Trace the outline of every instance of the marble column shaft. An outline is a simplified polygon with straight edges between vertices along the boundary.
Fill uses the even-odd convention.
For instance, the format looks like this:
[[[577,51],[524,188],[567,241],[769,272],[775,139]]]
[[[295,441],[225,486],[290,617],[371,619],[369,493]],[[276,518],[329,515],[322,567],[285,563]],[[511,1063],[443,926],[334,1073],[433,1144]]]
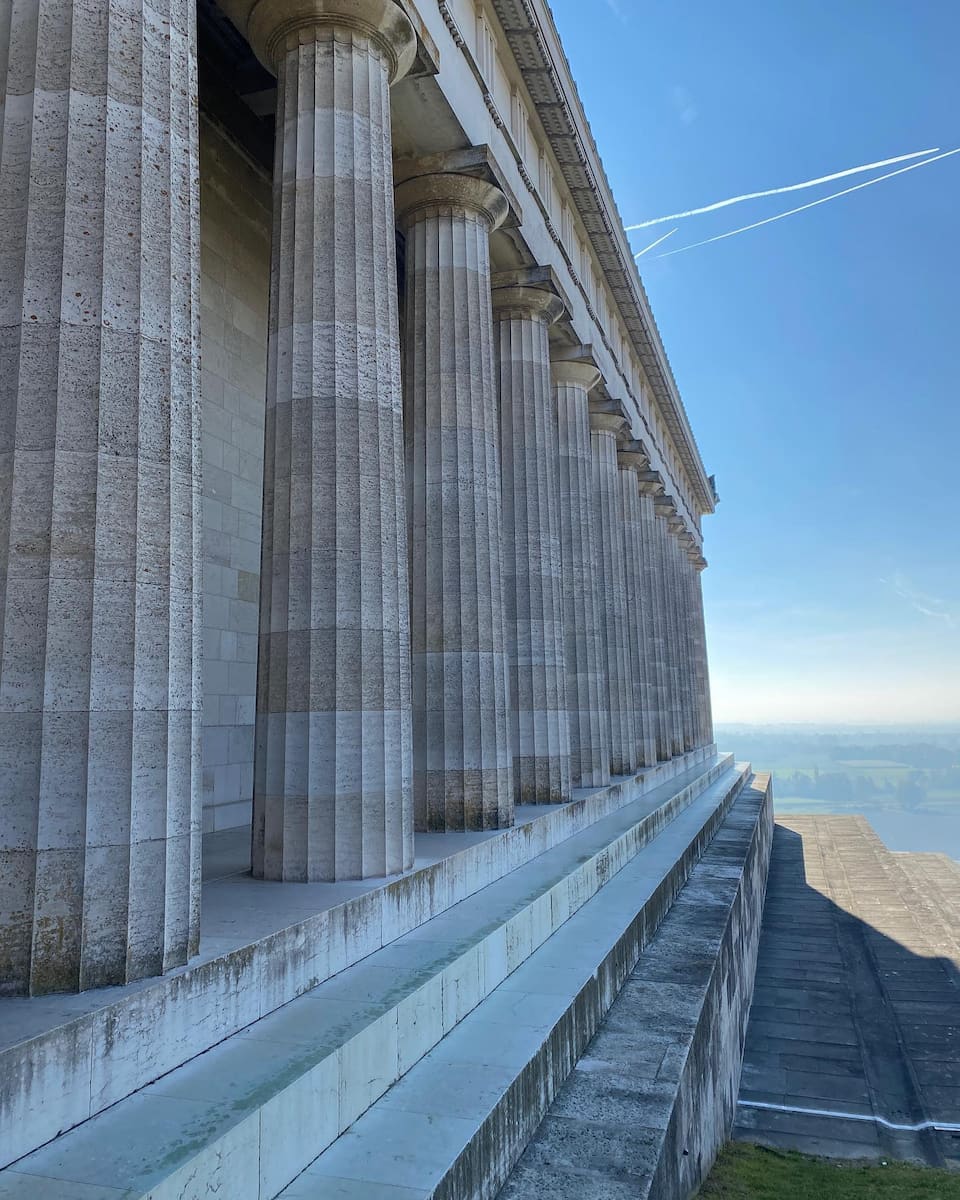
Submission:
[[[619,476],[617,461],[617,440],[627,426],[623,416],[593,410],[590,414],[594,501],[599,530],[601,595],[610,733],[610,770],[613,775],[633,774],[637,765],[637,744],[632,676],[627,625],[627,607]]]
[[[627,628],[633,689],[634,729],[637,745],[637,765],[652,766],[657,762],[653,707],[654,696],[650,681],[651,672],[644,629],[644,612],[650,602],[645,595],[645,577],[639,491],[637,473],[641,466],[641,456],[627,443],[627,448],[619,453],[619,476],[622,530],[624,542],[624,569],[626,593]]]
[[[684,748],[689,751],[695,745],[693,729],[694,717],[693,654],[689,621],[688,595],[685,584],[684,573],[686,554],[684,546],[680,540],[682,523],[677,519],[671,532],[670,544],[677,608],[681,701],[681,713]]]
[[[697,631],[702,687],[702,713],[701,744],[707,745],[712,743],[714,739],[709,673],[709,668],[702,589],[702,572],[707,563],[698,555],[694,565],[694,618]]]
[[[565,677],[560,515],[558,418],[551,391],[548,328],[563,312],[563,302],[551,293],[530,287],[506,286],[493,290],[494,331],[500,417],[503,530],[503,583],[509,669],[515,803],[562,803],[570,798],[570,746]]]
[[[507,203],[500,190],[474,177],[443,173],[413,178],[397,187],[397,209],[406,240],[406,280],[404,366],[408,510],[410,524],[415,806],[417,829],[493,829],[511,825],[513,818],[513,779],[507,646],[502,573],[504,550],[501,507],[501,476],[491,300],[489,235],[507,215]]]
[[[657,523],[654,507],[654,493],[650,484],[644,484],[639,498],[640,506],[645,595],[648,599],[645,633],[651,670],[650,677],[653,690],[653,707],[657,757],[659,761],[668,761],[672,756],[672,749],[666,637],[666,617],[663,605],[663,592],[657,540]]]
[[[677,612],[669,540],[671,536],[665,515],[657,511],[656,532],[658,571],[665,619],[665,657],[667,680],[669,724],[672,757],[683,753],[683,741],[679,671],[679,639],[677,625]]]
[[[567,707],[569,720],[572,786],[601,787],[609,782],[610,772],[608,696],[604,664],[605,650],[600,592],[600,539],[594,503],[588,394],[600,379],[600,371],[587,363],[553,363],[554,392],[559,426],[559,512],[562,567],[564,650]]]
[[[268,363],[257,721],[254,791],[253,868],[257,877],[301,881],[361,878],[399,872],[413,864],[408,586],[391,134],[390,85],[411,63],[416,40],[410,23],[390,0],[344,1],[342,13],[293,2],[289,6],[257,5],[251,22],[254,47],[275,66],[278,79],[271,312]]]
[[[19,0],[0,9],[0,548],[0,993],[40,993],[120,984],[181,965],[198,950],[200,861],[200,542],[198,128],[195,11],[191,0],[80,3],[72,0]]]

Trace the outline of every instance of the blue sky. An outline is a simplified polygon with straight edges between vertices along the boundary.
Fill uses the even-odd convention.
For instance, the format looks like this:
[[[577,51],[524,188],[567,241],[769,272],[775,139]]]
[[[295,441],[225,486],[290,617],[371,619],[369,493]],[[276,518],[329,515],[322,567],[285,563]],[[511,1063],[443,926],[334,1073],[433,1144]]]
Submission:
[[[800,193],[764,198],[679,222],[679,231],[640,261],[643,278],[709,473],[716,472],[721,505],[704,523],[709,569],[704,576],[715,712],[718,721],[891,722],[960,720],[960,167],[959,154],[737,237],[662,259],[654,255],[761,219],[870,178],[869,173]],[[960,146],[960,5],[946,0],[795,0],[552,0],[553,11],[623,219],[627,224],[926,148]],[[673,226],[662,225],[630,234],[636,251]]]

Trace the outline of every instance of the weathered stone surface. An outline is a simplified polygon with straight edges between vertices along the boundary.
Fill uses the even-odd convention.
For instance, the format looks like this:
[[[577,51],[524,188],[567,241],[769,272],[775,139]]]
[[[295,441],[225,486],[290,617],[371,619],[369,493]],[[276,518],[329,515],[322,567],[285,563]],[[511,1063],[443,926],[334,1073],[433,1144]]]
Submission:
[[[757,952],[773,822],[768,777],[755,777],[729,814],[649,943],[585,1052],[556,1097],[546,1117],[499,1195],[505,1200],[543,1195],[562,1200],[607,1196],[678,1200],[691,1195],[704,1179],[734,1120],[737,1088]]]
[[[630,780],[592,791],[568,804],[527,809],[525,822],[501,831],[428,835],[420,845],[427,863],[394,880],[264,889],[261,882],[243,875],[204,883],[202,938],[206,953],[180,971],[121,989],[39,999],[0,998],[0,1166],[6,1165],[176,1068],[251,1024],[511,873],[523,885],[522,868],[626,805],[642,800],[653,810],[666,798],[681,796],[680,803],[714,782],[733,765],[730,757],[701,750]]]
[[[543,1022],[548,1004],[569,1005],[570,971],[579,973],[573,992],[586,991],[585,1016],[609,1004],[626,967],[614,936],[629,928],[631,946],[638,948],[639,929],[659,922],[739,787],[742,775],[727,762],[683,778],[611,811],[526,866],[522,886],[508,873],[420,929],[374,952],[133,1095],[14,1164],[0,1176],[10,1195],[28,1197],[34,1177],[115,1187],[130,1197],[189,1194],[206,1188],[243,1200],[275,1195],[345,1130],[348,1154],[357,1137],[356,1121],[369,1108],[395,1107],[398,1094],[382,1097],[401,1075],[411,1078],[423,1056],[440,1042],[454,1046],[457,1026],[492,995]],[[581,946],[576,960],[561,966],[554,956],[533,977],[547,993],[534,1005],[530,980],[515,973],[541,948],[550,951],[552,936],[600,896],[599,917],[586,923],[587,938],[570,933],[566,944]],[[554,1043],[567,1072],[584,1026],[576,1010],[566,1022],[566,1037]],[[404,1147],[413,1164],[436,1153],[437,1143],[417,1136]],[[435,1083],[419,1093],[425,1102],[444,1105],[444,1120],[453,1104]],[[460,1090],[460,1104],[482,1100],[479,1086]],[[536,1123],[537,1108],[523,1104],[523,1121]],[[374,1147],[381,1156],[392,1148],[384,1138]],[[506,831],[495,838],[513,842],[520,831]],[[481,1038],[482,1045],[497,1053],[498,1042]],[[417,1102],[398,1105],[404,1111],[417,1111]],[[601,982],[591,976],[601,962]]]
[[[347,3],[326,6],[322,23],[283,25],[284,6],[259,5],[256,44],[271,47],[278,75],[278,147],[274,181],[274,247],[267,403],[253,847],[254,873],[264,878],[290,880],[348,879],[397,873],[413,864],[412,766],[407,555],[403,477],[403,440],[392,182],[390,88],[413,34],[403,18],[387,32],[373,28]],[[272,11],[279,24],[273,32],[264,23]]]
[[[558,421],[551,393],[548,326],[560,316],[564,305],[556,295],[530,287],[504,286],[493,290],[495,347],[500,417],[504,546],[504,594],[509,670],[515,803],[558,803],[570,798],[570,746],[566,691],[560,514],[571,498],[560,493]]]
[[[414,785],[416,822],[419,829],[490,829],[511,825],[513,817],[513,782],[508,665],[502,578],[504,552],[501,507],[501,475],[493,346],[489,234],[507,215],[507,202],[498,188],[477,178],[450,174],[414,177],[397,187],[397,209],[406,238],[405,368],[407,497],[410,537],[414,739]]]
[[[610,405],[608,412],[598,408],[590,413],[594,504],[600,542],[600,582],[610,735],[609,757],[611,773],[615,775],[631,774],[638,766],[634,700],[627,625],[624,549],[617,458],[617,440],[624,432],[626,424],[618,406]]]
[[[204,832],[249,825],[252,813],[267,341],[271,246],[272,190],[268,174],[256,169],[213,120],[200,120],[200,295],[203,482],[203,708],[202,768]]]
[[[650,600],[650,590],[645,569],[638,475],[645,463],[645,456],[640,451],[640,442],[627,442],[618,454],[620,506],[624,552],[624,571],[626,598],[626,627],[632,675],[634,722],[638,766],[653,766],[657,761],[656,733],[654,720],[656,693],[652,685],[653,665],[649,658],[645,627]]]
[[[194,10],[191,1],[90,4],[28,0],[6,9],[2,42],[3,116],[0,126],[0,413],[0,614],[0,755],[4,787],[0,848],[0,991],[34,993],[101,986],[159,973],[196,953],[199,923],[200,747],[200,504],[197,114]]]
[[[668,721],[668,730],[671,755],[682,754],[684,749],[680,685],[680,665],[677,609],[673,574],[671,567],[670,533],[667,522],[668,516],[673,510],[673,502],[669,498],[657,497],[655,501],[655,515],[653,543],[656,585],[660,594],[660,605],[663,616],[664,646],[665,708]]]
[[[610,776],[608,697],[604,661],[605,654],[600,597],[600,545],[593,490],[588,393],[599,382],[599,371],[588,363],[560,362],[553,363],[554,392],[559,424],[559,517],[561,544],[565,678],[571,754],[571,778],[573,786],[598,787],[608,784]]]
[[[890,853],[863,817],[783,815],[777,819],[756,982],[747,1037],[736,1136],[767,1145],[844,1158],[908,1158],[936,1165],[960,1165],[955,1137],[948,1128],[960,1124],[960,1089],[956,1084],[960,1052],[960,951],[955,912],[930,896],[921,861],[935,856]],[[955,862],[948,869],[960,880]]]

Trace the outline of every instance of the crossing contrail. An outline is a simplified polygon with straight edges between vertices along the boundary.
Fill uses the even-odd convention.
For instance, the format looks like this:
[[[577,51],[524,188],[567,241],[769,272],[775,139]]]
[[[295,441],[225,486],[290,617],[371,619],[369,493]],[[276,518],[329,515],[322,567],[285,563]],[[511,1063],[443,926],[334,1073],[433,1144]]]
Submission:
[[[673,255],[731,237],[790,216],[901,174],[960,153],[960,147],[888,173],[790,210],[740,228],[655,256],[657,259]]]
[[[676,227],[651,243],[640,251],[634,254],[634,258],[637,259],[645,254],[659,245],[677,231]]]
[[[628,232],[645,228],[658,224],[710,212],[748,200],[805,189],[859,173],[892,165],[938,152],[940,147],[912,153],[855,167],[796,184],[741,195],[687,211],[659,217],[624,227]]]

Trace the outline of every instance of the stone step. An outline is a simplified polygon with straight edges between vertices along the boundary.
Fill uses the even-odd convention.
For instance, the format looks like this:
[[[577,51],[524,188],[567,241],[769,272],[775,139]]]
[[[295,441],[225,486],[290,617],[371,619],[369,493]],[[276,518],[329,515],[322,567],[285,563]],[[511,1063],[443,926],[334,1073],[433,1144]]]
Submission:
[[[588,1197],[659,1200],[693,1195],[710,1170],[716,1153],[732,1127],[760,931],[773,828],[773,807],[768,774],[750,779],[637,964],[587,1050],[555,1098],[546,1117],[500,1193],[499,1200],[584,1200]]]
[[[622,985],[742,791],[748,770],[726,776],[689,806],[660,836],[637,854],[447,1036],[282,1192],[279,1200],[433,1200],[472,1200],[493,1195],[505,1179],[616,997]],[[645,998],[651,1014],[670,989],[669,983]],[[745,974],[741,1021],[745,1027],[750,981]],[[757,927],[762,900],[762,885],[752,906]],[[737,967],[731,962],[725,982],[729,983]]]
[[[710,746],[613,782],[605,788],[575,791],[571,804],[518,809],[516,826],[500,831],[419,836],[416,869],[399,878],[334,884],[269,884],[241,875],[209,884],[204,890],[200,955],[188,965],[159,978],[79,994],[0,999],[0,1167],[5,1166],[158,1079],[581,831],[630,802],[640,800],[654,807],[690,783],[710,782],[733,762]]]
[[[235,1200],[269,1200],[291,1181],[593,897],[640,855],[657,882],[651,885],[652,905],[630,904],[659,919],[728,804],[741,786],[743,774],[721,761],[680,788],[669,785],[607,814],[518,870],[499,879],[200,1056],[0,1172],[0,1196],[66,1200],[106,1200],[111,1197],[190,1200],[218,1192]]]

